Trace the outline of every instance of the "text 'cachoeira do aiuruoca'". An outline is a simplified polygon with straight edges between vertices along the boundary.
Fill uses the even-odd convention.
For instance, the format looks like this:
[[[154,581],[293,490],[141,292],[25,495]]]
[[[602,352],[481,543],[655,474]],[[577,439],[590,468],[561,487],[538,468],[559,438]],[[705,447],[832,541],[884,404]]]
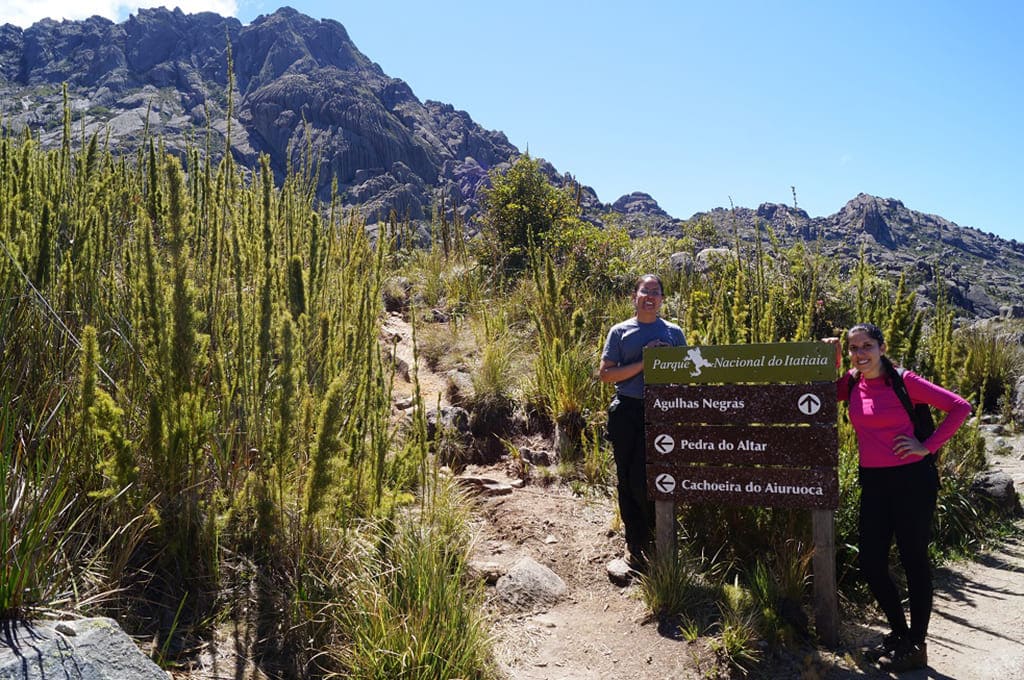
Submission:
[[[741,493],[767,493],[824,496],[824,489],[820,486],[805,486],[785,485],[769,482],[763,485],[755,482],[748,482],[746,488],[734,482],[714,482],[707,480],[696,481],[684,478],[680,484],[681,489],[689,491],[736,492]]]

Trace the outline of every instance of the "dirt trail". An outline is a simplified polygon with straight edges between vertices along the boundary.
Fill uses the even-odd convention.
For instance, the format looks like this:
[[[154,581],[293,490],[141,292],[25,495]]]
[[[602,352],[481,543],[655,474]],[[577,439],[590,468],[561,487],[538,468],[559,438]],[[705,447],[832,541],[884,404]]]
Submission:
[[[904,675],[909,678],[961,678],[1003,680],[1024,680],[1024,540],[1017,538],[971,562],[954,564],[937,570],[935,606],[929,633],[929,661],[934,674]],[[1001,469],[1011,475],[1017,492],[1024,492],[1024,437],[1015,437],[1008,455],[990,456],[992,469]],[[1017,524],[1024,527],[1023,520]]]
[[[692,644],[649,618],[635,583],[623,588],[610,582],[604,567],[624,550],[621,530],[614,531],[615,516],[612,497],[576,497],[562,485],[542,486],[538,479],[501,496],[480,496],[476,502],[474,559],[506,569],[526,555],[556,572],[569,588],[561,603],[542,611],[505,612],[489,588],[496,659],[509,680],[564,680],[700,678],[723,677],[705,638]],[[912,680],[1024,680],[1024,540],[1014,540],[972,562],[943,567],[936,571],[936,596],[929,641],[929,669],[900,676]],[[891,677],[857,661],[851,650],[882,632],[881,621],[843,624],[840,649],[835,652],[808,649],[773,661],[771,668],[755,677],[778,679],[838,680]],[[175,673],[175,677],[207,679],[227,677],[217,670],[234,669],[246,654],[229,635],[211,647],[211,656],[190,672]],[[1011,440],[1012,450],[993,458],[991,465],[1012,475],[1017,491],[1024,491],[1024,436]],[[411,366],[411,329],[399,316],[390,316],[384,328],[386,346],[397,338],[396,355]],[[424,404],[436,404],[439,395],[443,397],[447,380],[420,364],[419,377]],[[502,465],[467,471],[508,482],[514,479]],[[395,401],[408,400],[413,387],[408,383],[396,384]],[[244,677],[265,678],[250,662],[244,664]]]
[[[478,503],[476,557],[507,567],[527,555],[555,571],[568,585],[568,595],[560,604],[545,611],[509,613],[494,605],[498,658],[509,678],[520,680],[547,680],[615,678],[688,678],[715,677],[714,653],[701,642],[689,643],[648,619],[636,586],[617,587],[608,580],[604,565],[623,550],[621,535],[611,531],[613,512],[611,499],[573,497],[562,487],[539,488],[528,486],[504,496],[481,498]],[[905,678],[1024,680],[1024,540],[1013,540],[972,562],[960,562],[936,571],[936,599],[929,640],[929,669],[901,675]],[[889,678],[872,665],[860,663],[852,651],[884,631],[880,620],[871,625],[848,623],[843,626],[840,650],[803,653],[774,662],[769,678]],[[1017,489],[1024,488],[1024,463],[1017,454],[998,458],[992,462],[1015,477]],[[491,468],[474,472],[493,477],[502,475],[502,470]]]

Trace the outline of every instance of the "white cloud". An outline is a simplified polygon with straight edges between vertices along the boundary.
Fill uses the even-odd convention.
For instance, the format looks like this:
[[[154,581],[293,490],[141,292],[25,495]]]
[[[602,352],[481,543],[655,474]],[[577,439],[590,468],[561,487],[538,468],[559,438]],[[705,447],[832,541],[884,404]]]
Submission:
[[[27,2],[23,0],[0,0],[0,25],[10,23],[25,28],[44,18],[51,18],[58,21],[65,20],[80,20],[96,15],[118,22],[124,20],[130,14],[136,13],[140,7],[149,6],[144,3],[126,3],[119,0],[49,0],[45,2]],[[238,9],[237,0],[178,0],[168,8],[178,7],[186,14],[209,11],[225,16],[235,16]]]

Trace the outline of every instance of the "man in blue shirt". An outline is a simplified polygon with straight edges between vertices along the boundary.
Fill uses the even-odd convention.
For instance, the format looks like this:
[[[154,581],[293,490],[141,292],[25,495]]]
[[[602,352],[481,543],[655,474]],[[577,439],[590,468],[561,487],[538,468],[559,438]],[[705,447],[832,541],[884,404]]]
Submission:
[[[599,374],[602,382],[615,383],[616,393],[608,409],[608,439],[612,442],[617,474],[617,491],[620,513],[624,526],[628,553],[625,559],[634,570],[643,570],[652,545],[654,518],[653,505],[647,494],[645,441],[643,403],[644,382],[643,373],[643,350],[648,347],[685,346],[685,337],[680,327],[661,318],[659,312],[663,302],[663,288],[660,278],[647,273],[636,281],[633,299],[636,315],[612,327],[608,334],[602,353]]]

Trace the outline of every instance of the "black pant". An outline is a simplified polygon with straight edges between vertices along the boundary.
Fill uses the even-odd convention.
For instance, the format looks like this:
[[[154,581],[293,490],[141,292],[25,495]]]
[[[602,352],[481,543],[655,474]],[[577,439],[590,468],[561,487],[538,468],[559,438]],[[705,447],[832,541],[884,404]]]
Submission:
[[[608,439],[612,442],[617,475],[617,491],[620,514],[624,525],[626,542],[631,554],[638,556],[650,553],[653,536],[654,516],[654,504],[648,499],[647,488],[644,418],[642,400],[617,395],[608,408]]]
[[[861,500],[859,522],[860,541],[859,567],[893,631],[900,633],[909,632],[912,641],[923,642],[926,636],[932,607],[933,592],[931,568],[928,551],[939,483],[934,461],[929,458],[913,464],[889,468],[860,468]],[[901,564],[905,572],[909,599],[911,624],[908,629],[899,593],[889,571],[889,551],[894,536]]]

